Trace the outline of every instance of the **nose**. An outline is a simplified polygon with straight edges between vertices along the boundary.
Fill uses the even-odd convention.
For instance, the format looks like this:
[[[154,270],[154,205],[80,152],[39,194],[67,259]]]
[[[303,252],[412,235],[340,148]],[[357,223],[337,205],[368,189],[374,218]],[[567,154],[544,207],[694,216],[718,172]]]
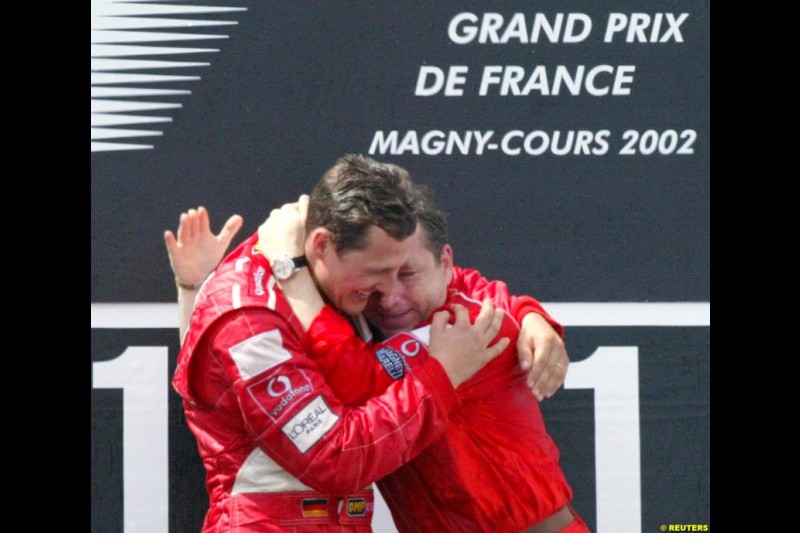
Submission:
[[[399,292],[396,291],[390,294],[378,293],[378,302],[380,307],[384,309],[391,309],[395,304],[399,302],[400,298],[399,296]]]
[[[389,307],[396,302],[399,296],[401,285],[397,277],[395,276],[387,276],[374,286],[374,290],[379,293],[379,304],[384,307]]]

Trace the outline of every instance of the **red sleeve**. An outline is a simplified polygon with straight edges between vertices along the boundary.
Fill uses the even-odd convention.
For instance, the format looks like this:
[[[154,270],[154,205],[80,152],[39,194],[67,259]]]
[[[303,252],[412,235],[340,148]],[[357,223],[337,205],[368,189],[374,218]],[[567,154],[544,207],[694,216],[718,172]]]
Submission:
[[[464,293],[474,299],[482,301],[486,297],[490,298],[495,305],[507,311],[521,324],[524,316],[532,311],[543,316],[562,339],[564,335],[564,327],[550,316],[536,299],[530,296],[516,296],[510,295],[506,283],[498,280],[490,281],[485,278],[477,271],[473,269],[467,269],[455,266],[453,279],[449,287]]]
[[[361,490],[413,458],[443,433],[449,411],[460,402],[442,366],[431,358],[406,378],[393,383],[379,396],[355,408],[349,408],[338,399],[309,355],[305,337],[299,338],[281,317],[267,310],[248,309],[234,313],[215,331],[209,341],[208,357],[200,358],[203,364],[194,367],[194,372],[203,372],[202,386],[222,391],[216,406],[226,401],[239,410],[244,428],[257,445],[283,468],[309,487],[332,494],[342,494]],[[353,369],[351,376],[354,381],[360,370]]]
[[[325,306],[309,327],[308,334],[311,344],[312,357],[334,392],[342,402],[348,405],[358,405],[383,392],[395,381],[403,378],[411,369],[423,364],[428,358],[427,347],[410,334],[399,334],[375,346],[365,343],[357,334],[349,321],[329,306]],[[357,379],[354,379],[354,369],[357,369]]]
[[[393,380],[382,366],[378,364],[371,347],[361,340],[348,320],[327,304],[310,325],[307,333],[311,343],[311,355],[334,392],[342,402],[348,405],[357,405],[382,392],[390,385]],[[353,379],[355,373],[356,368],[358,379]]]

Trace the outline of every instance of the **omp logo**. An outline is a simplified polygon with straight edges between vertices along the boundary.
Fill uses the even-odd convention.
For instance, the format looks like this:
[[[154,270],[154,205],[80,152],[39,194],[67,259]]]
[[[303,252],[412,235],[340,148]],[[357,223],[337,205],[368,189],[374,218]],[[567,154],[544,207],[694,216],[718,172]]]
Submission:
[[[247,8],[163,4],[145,0],[91,0],[91,151],[151,149],[154,145],[126,141],[130,138],[160,136],[163,132],[143,125],[171,122],[172,118],[161,113],[179,108],[183,105],[174,101],[177,96],[189,95],[192,91],[173,88],[184,82],[200,80],[199,76],[173,74],[174,69],[190,69],[209,66],[209,62],[200,62],[184,59],[187,55],[219,52],[218,48],[200,48],[196,41],[227,38],[227,35],[189,32],[201,27],[236,25],[236,20],[213,20],[207,15],[243,11]],[[170,47],[165,42],[184,41],[188,46]],[[186,18],[199,15],[199,19]]]
[[[365,498],[348,498],[346,505],[346,512],[348,516],[365,516],[367,509],[367,504]]]

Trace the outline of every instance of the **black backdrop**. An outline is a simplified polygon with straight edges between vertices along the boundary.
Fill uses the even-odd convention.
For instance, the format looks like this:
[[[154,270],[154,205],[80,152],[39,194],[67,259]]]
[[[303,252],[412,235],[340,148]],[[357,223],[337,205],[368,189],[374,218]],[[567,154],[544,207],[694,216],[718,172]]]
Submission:
[[[562,449],[564,466],[576,492],[575,504],[595,531],[653,531],[662,525],[709,524],[709,358],[709,134],[709,2],[614,1],[388,2],[124,2],[92,5],[92,531],[195,531],[206,508],[201,468],[175,394],[167,386],[178,350],[172,280],[162,238],[164,229],[176,229],[179,212],[201,204],[209,208],[215,231],[231,213],[242,213],[246,222],[236,241],[255,230],[271,209],[307,191],[340,154],[358,152],[401,165],[433,189],[448,215],[457,263],[507,281],[514,293],[535,295],[567,328],[567,344],[573,364],[565,390],[543,404],[548,426]],[[462,72],[461,94],[416,95],[420,74],[431,67]],[[127,405],[145,346],[156,351],[145,367],[164,379],[153,392],[160,400]],[[483,42],[457,43],[447,27],[462,12],[498,24]],[[601,359],[601,348],[636,356],[623,367],[634,372],[636,413],[612,391],[631,388]],[[161,480],[136,481],[124,467],[126,454],[148,456],[154,450],[164,450],[164,462]],[[537,42],[528,42],[536,18],[553,23],[577,19],[570,43],[565,25],[554,43],[542,31]],[[491,83],[481,96],[481,81],[488,72],[523,72],[518,94],[502,94],[502,83]],[[565,72],[573,77],[581,69],[596,81],[554,94],[555,77]],[[447,153],[429,140],[451,137],[470,141],[468,148]],[[143,8],[172,10],[174,5],[237,8],[219,11],[144,13]],[[628,461],[606,454],[620,434]],[[122,427],[146,428],[158,418],[163,428],[134,435]],[[606,491],[607,470],[624,477]],[[619,423],[604,441],[604,423]],[[611,392],[610,404],[599,401],[600,391]],[[132,76],[183,76],[179,79],[136,78]],[[474,135],[488,139],[481,151]],[[131,89],[157,90],[157,94],[134,93]],[[578,147],[569,135],[586,137]],[[621,27],[606,40],[607,27]],[[166,407],[163,416],[148,412]]]

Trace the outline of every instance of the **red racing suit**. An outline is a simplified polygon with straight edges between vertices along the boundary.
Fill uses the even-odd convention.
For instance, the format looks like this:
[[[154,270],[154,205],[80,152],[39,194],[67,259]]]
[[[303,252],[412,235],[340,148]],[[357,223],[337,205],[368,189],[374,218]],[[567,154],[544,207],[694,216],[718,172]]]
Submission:
[[[529,296],[516,296],[510,295],[507,285],[501,281],[488,281],[476,270],[454,266],[454,275],[449,287],[476,300],[482,300],[488,297],[493,301],[496,306],[510,312],[519,324],[527,313],[534,312],[543,316],[563,340],[564,330],[563,326],[551,317],[537,300]]]
[[[509,348],[456,389],[462,404],[451,412],[445,434],[410,462],[377,482],[400,532],[517,532],[541,521],[570,503],[573,494],[559,465],[559,451],[547,432],[538,403],[526,383],[527,372],[520,371],[515,346],[519,330],[517,322],[507,313],[497,338],[510,337]],[[346,403],[356,405],[381,392],[401,378],[412,375],[430,360],[426,349],[430,326],[394,336],[381,343],[368,346],[355,336],[349,322],[327,306],[315,319],[308,332],[314,343],[313,355],[333,390]],[[448,304],[459,303],[467,307],[473,320],[480,310],[480,303],[450,288]]]
[[[172,381],[174,389],[181,395],[187,424],[195,436],[206,473],[209,506],[202,532],[346,531],[363,533],[371,531],[372,483],[402,466],[443,435],[449,413],[460,400],[442,366],[431,357],[405,379],[396,381],[374,398],[356,406],[346,406],[327,384],[316,363],[310,357],[310,341],[272,277],[269,262],[254,249],[258,239],[255,233],[227,256],[200,290]]]

